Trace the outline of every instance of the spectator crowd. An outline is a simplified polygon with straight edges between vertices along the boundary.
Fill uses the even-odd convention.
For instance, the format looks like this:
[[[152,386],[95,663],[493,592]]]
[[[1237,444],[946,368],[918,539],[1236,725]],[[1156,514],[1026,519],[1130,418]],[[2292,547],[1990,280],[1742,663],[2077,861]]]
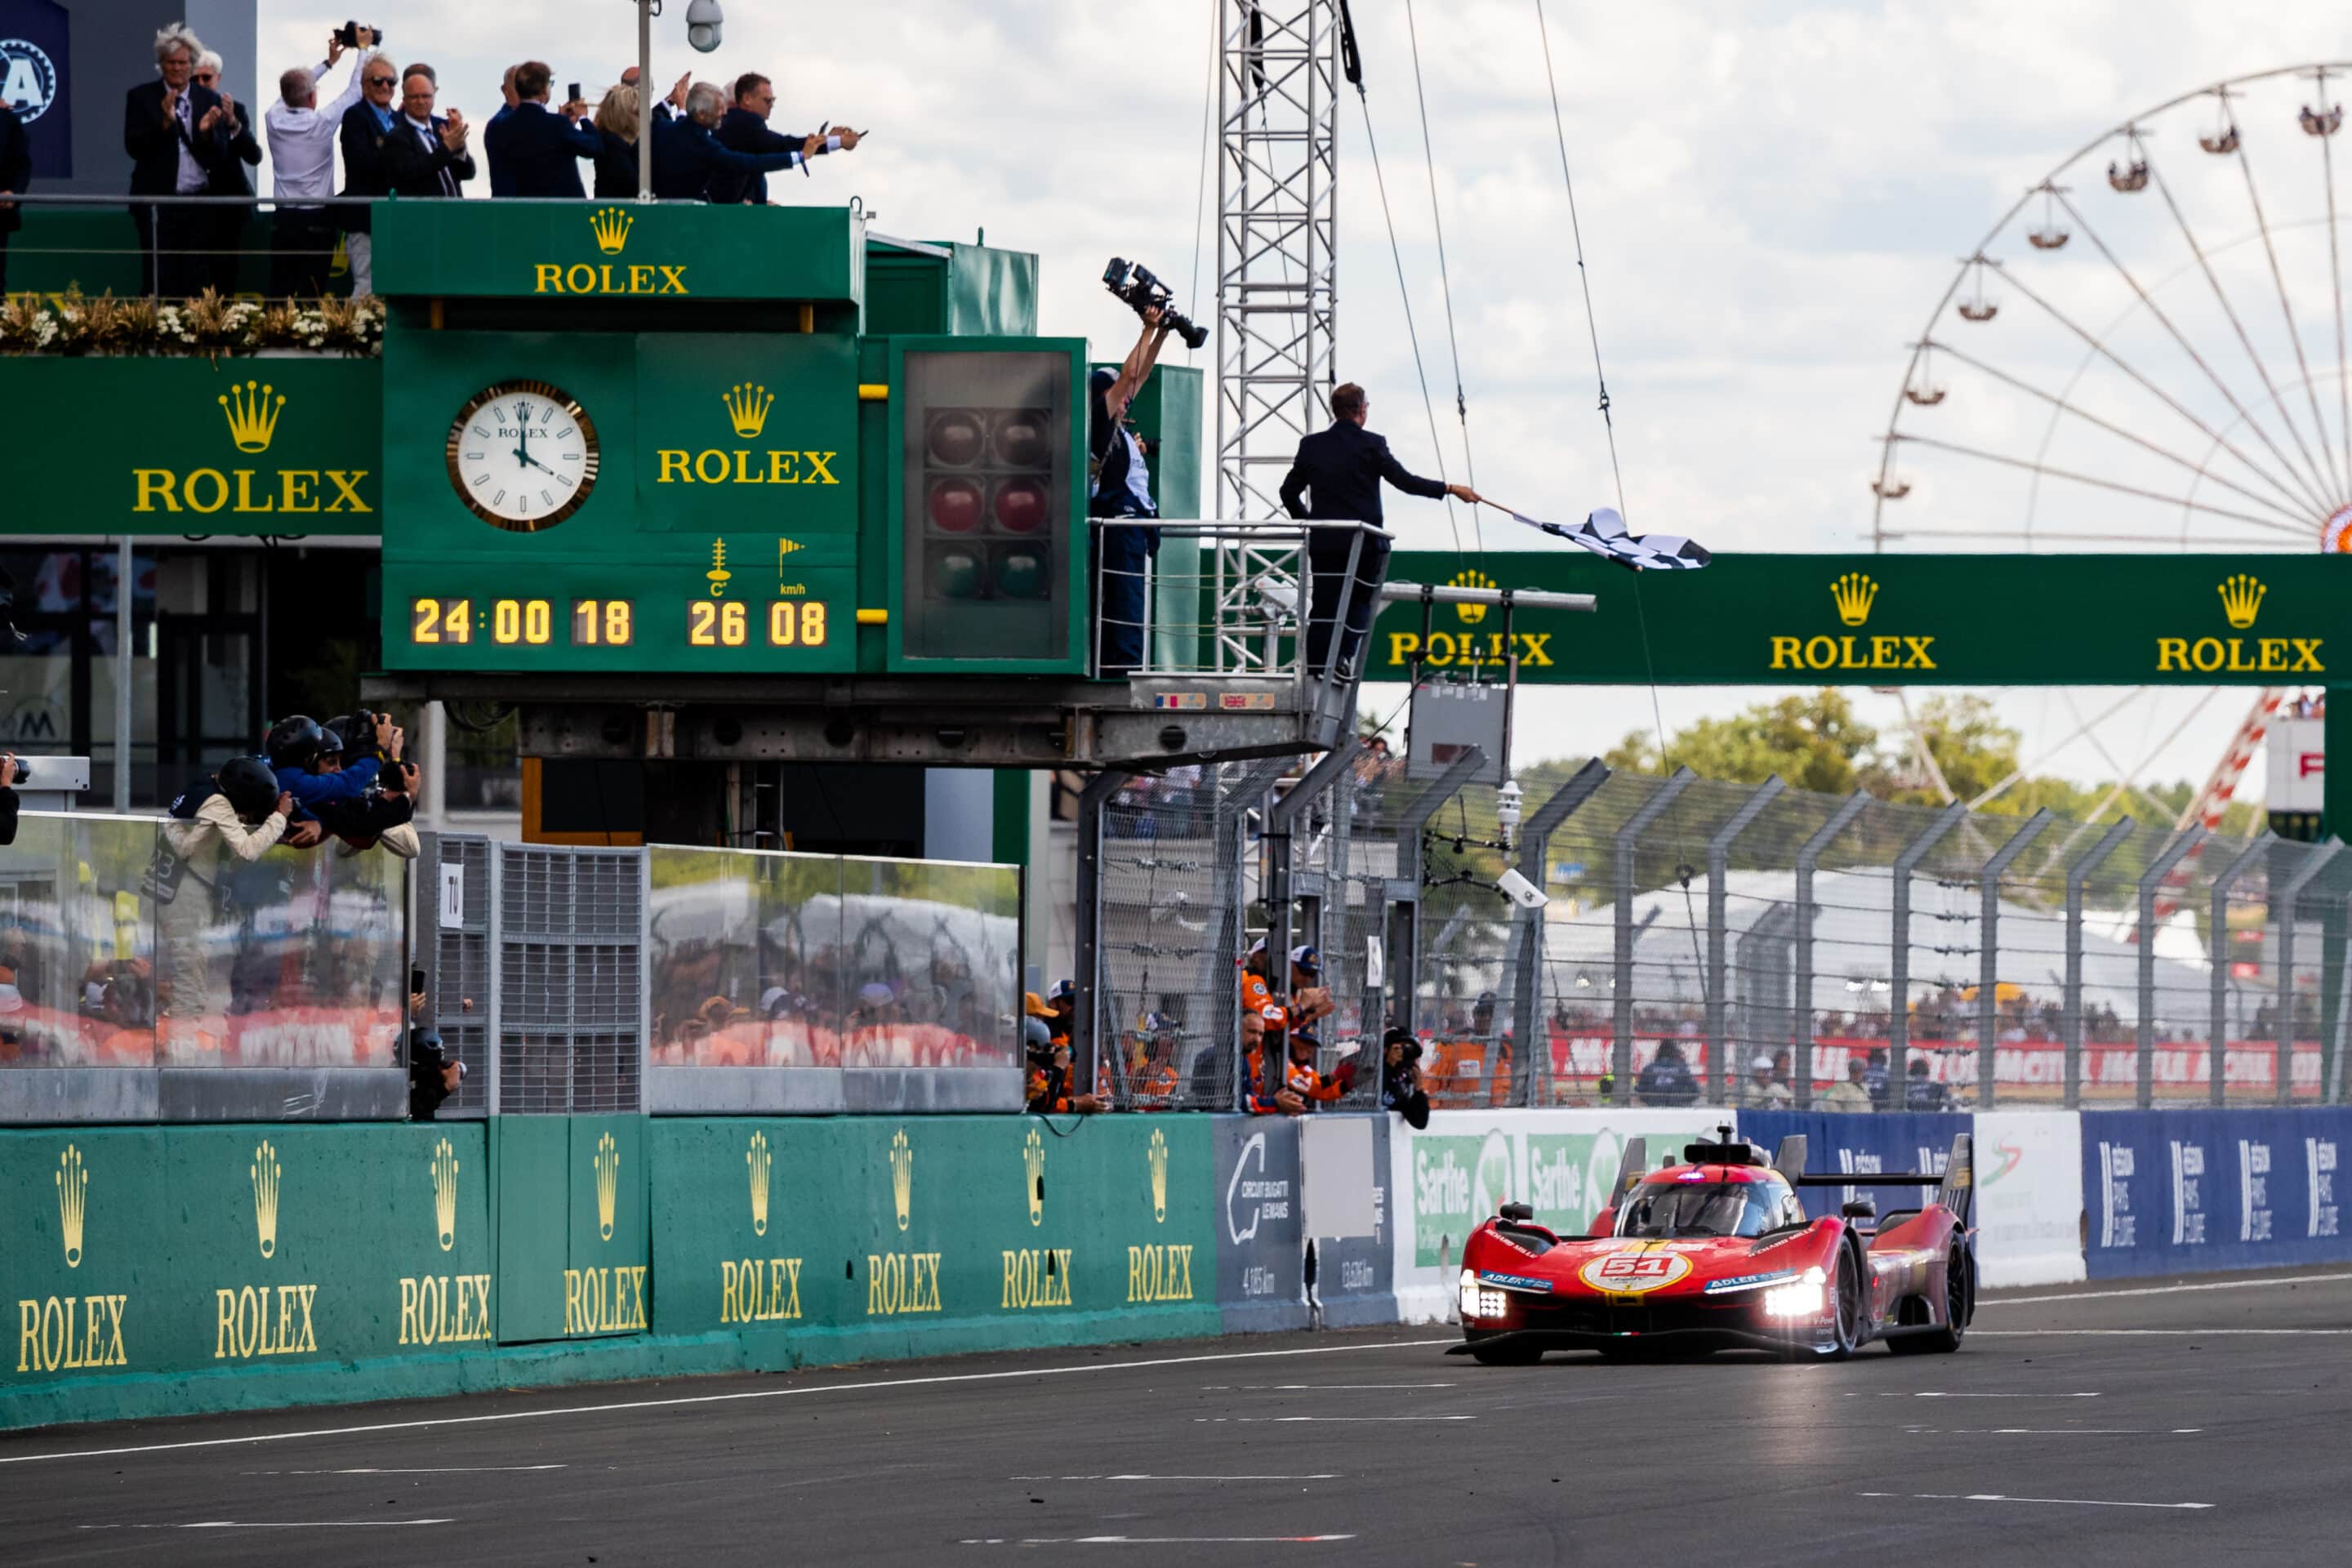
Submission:
[[[844,120],[802,134],[771,129],[779,99],[772,78],[749,70],[722,84],[682,76],[665,96],[651,99],[634,65],[590,98],[576,81],[556,100],[554,67],[537,59],[509,66],[498,88],[499,104],[479,127],[445,95],[434,65],[385,53],[376,30],[352,23],[330,32],[319,60],[284,68],[260,121],[223,86],[224,61],[183,21],[154,33],[155,79],[128,91],[122,123],[131,196],[165,199],[131,204],[148,293],[171,298],[236,292],[265,139],[271,164],[270,297],[304,299],[324,293],[340,242],[356,297],[373,292],[372,213],[375,198],[444,199],[466,196],[483,177],[493,199],[634,199],[648,187],[657,200],[767,204],[771,178],[858,146],[862,133]],[[6,246],[32,178],[25,132],[16,112],[0,101],[0,291],[6,289]]]

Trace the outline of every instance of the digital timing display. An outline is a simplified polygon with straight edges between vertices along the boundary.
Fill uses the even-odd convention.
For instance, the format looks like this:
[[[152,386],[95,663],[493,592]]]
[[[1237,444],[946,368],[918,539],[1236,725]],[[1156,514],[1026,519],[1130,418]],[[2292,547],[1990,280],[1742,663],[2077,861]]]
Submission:
[[[684,647],[740,648],[761,643],[772,648],[822,649],[830,641],[832,616],[824,600],[783,597],[763,605],[698,597],[686,601],[678,625]],[[411,601],[411,641],[419,646],[469,646],[480,640],[499,646],[545,646],[553,642],[555,603],[544,598],[487,599],[420,597]],[[616,648],[635,646],[636,602],[620,598],[577,598],[570,601],[569,642],[572,647]]]

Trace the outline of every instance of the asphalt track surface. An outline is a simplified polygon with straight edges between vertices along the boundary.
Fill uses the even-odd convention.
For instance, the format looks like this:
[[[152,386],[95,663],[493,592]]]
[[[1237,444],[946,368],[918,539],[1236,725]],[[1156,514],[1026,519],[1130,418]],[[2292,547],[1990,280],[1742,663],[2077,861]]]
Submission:
[[[1491,1369],[1440,1353],[1453,1336],[1432,1328],[1164,1343],[74,1428],[0,1436],[0,1560],[9,1563],[2310,1563],[2352,1555],[2352,1270],[2316,1268],[2287,1273],[2023,1290],[1987,1300],[1958,1355],[1895,1358],[1876,1347],[1846,1364],[1787,1365],[1736,1353],[1687,1364],[1605,1364],[1591,1355],[1555,1355],[1533,1369]]]

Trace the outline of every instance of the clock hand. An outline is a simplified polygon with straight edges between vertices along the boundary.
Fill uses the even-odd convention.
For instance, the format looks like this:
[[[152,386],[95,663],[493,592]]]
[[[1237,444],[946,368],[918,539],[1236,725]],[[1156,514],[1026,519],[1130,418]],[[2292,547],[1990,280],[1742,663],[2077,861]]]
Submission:
[[[553,475],[555,471],[526,454],[518,453],[522,462],[530,466],[539,468],[543,471]]]

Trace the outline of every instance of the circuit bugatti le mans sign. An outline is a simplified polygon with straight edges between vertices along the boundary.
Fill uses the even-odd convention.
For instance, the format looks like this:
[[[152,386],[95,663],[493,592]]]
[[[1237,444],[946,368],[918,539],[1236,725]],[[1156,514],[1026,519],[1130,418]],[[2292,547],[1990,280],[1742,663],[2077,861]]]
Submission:
[[[2352,559],[2326,555],[1906,555],[1718,554],[1706,571],[1635,575],[1578,552],[1490,552],[1474,562],[1446,552],[1399,552],[1390,571],[1393,580],[1595,593],[1598,613],[1517,612],[1506,637],[1500,611],[1479,606],[1391,605],[1372,632],[1370,679],[1408,679],[1413,668],[1499,676],[1507,651],[1517,652],[1522,681],[1565,683],[2104,685],[2326,684],[2338,659],[2352,669]]]

